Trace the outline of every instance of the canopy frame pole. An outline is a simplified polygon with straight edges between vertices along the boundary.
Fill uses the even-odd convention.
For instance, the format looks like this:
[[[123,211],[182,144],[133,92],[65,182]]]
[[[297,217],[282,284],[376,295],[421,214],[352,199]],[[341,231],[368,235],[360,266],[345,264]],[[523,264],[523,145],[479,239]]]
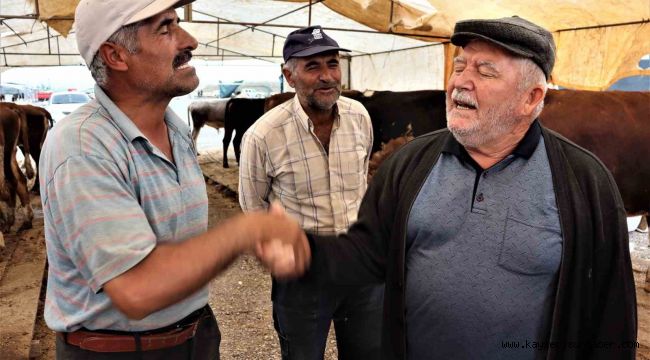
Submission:
[[[569,28],[557,30],[554,32],[561,32],[572,31],[585,30],[603,28],[612,27],[623,26],[641,24],[650,22],[650,19],[644,19],[642,20],[622,23],[608,24],[597,25],[573,28]]]
[[[27,42],[10,26],[6,23],[6,19],[0,19],[0,25],[4,25],[5,26],[9,29],[22,41],[25,46],[27,46]]]
[[[50,54],[52,53],[51,48],[51,37],[49,24],[48,26],[46,22],[47,39],[48,47],[48,53]]]
[[[58,58],[59,66],[61,66],[61,54],[59,41],[59,37],[56,37],[57,52]]]
[[[309,0],[308,15],[308,27],[311,26],[312,14],[312,0]]]
[[[286,16],[303,9],[307,7],[311,10],[312,0],[310,0],[310,4],[306,5],[300,7],[265,21],[257,24],[253,23],[248,24],[240,22],[235,22],[229,21],[230,24],[245,26],[246,28],[227,35],[217,40],[222,40],[228,37],[230,37],[245,31],[251,28],[254,28],[258,26],[263,24],[267,24],[270,22]],[[325,0],[317,0],[315,4],[321,2]],[[214,40],[207,43],[210,44],[216,41]],[[211,16],[211,15],[203,13],[204,15]],[[300,27],[299,25],[295,27]]]

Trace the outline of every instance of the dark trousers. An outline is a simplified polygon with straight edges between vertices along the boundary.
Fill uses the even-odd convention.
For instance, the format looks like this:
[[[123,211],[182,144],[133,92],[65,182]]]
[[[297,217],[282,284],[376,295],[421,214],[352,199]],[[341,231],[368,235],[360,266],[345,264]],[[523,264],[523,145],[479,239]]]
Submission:
[[[57,336],[56,345],[56,360],[111,360],[115,359],[124,360],[190,359],[203,360],[219,360],[219,347],[221,336],[216,319],[209,306],[206,306],[205,312],[201,317],[196,332],[195,336],[182,344],[172,347],[158,350],[135,352],[96,352],[85,350],[73,345],[67,344],[61,337]]]
[[[318,360],[323,359],[326,342],[331,322],[334,323],[339,359],[346,360],[380,359],[380,354],[384,285],[376,285],[364,287],[347,287],[317,284],[312,280],[301,279],[297,281],[283,282],[273,281],[273,310],[274,324],[279,338],[283,360]]]

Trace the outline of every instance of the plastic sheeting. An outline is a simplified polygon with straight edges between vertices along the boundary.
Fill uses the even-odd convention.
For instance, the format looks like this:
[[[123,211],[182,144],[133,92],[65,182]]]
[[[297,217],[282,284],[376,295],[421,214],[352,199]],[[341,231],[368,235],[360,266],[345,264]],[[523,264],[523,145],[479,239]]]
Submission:
[[[353,57],[351,63],[351,88],[361,90],[371,89],[376,90],[404,91],[434,89],[444,89],[444,51],[443,46],[428,46],[407,51],[389,52],[378,54]]]

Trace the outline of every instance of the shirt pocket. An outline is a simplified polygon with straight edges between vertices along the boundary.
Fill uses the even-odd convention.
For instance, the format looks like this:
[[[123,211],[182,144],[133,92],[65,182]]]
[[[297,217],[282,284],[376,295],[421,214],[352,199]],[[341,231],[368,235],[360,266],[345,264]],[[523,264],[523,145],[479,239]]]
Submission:
[[[528,275],[538,275],[554,273],[558,270],[561,261],[562,247],[562,238],[560,229],[537,225],[532,225],[518,219],[507,216],[503,241],[498,262],[499,266],[516,273]]]
[[[344,190],[351,190],[360,188],[366,184],[366,175],[365,162],[367,155],[366,149],[362,145],[357,145],[353,150],[342,154],[341,161],[342,185],[343,183]]]

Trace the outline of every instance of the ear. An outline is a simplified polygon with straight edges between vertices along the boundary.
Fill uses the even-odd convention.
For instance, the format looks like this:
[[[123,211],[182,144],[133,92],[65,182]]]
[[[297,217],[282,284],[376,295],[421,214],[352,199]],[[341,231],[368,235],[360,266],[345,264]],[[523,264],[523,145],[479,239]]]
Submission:
[[[100,47],[98,51],[98,56],[102,56],[102,58],[107,67],[114,71],[128,71],[128,65],[126,59],[128,55],[128,51],[121,46],[108,42],[104,42]]]
[[[541,101],[543,101],[545,94],[543,88],[540,86],[535,86],[529,90],[526,97],[524,105],[524,114],[527,116],[532,114],[534,110]]]
[[[292,73],[287,69],[283,68],[282,71],[283,74],[288,84],[293,88],[295,88],[295,81],[292,77]]]

